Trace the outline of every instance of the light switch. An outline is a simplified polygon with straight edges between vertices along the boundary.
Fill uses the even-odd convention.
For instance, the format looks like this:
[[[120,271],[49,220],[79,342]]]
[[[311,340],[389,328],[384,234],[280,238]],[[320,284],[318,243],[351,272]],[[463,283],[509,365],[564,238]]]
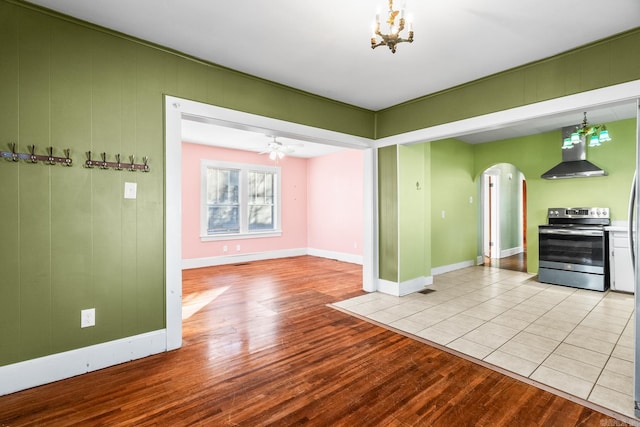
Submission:
[[[137,197],[137,183],[127,182],[125,182],[124,193],[124,198],[127,199],[136,199]]]

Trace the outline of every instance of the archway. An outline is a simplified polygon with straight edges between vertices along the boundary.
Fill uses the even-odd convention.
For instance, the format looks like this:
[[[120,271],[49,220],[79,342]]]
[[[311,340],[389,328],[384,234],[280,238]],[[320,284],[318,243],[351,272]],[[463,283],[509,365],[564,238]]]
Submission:
[[[488,168],[479,176],[480,182],[479,187],[481,204],[479,236],[482,236],[480,251],[483,261],[482,265],[506,269],[526,272],[526,180],[523,173],[514,165],[509,163],[499,163]]]

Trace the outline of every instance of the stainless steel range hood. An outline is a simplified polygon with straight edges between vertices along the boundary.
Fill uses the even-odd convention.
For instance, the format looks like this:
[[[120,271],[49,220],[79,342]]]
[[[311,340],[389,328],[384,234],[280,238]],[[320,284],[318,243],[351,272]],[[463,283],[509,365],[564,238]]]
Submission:
[[[580,142],[576,144],[571,148],[567,149],[561,149],[562,153],[562,162],[541,175],[541,178],[548,179],[578,178],[585,177],[606,176],[607,172],[590,162],[586,160],[586,139],[584,136],[580,138]],[[576,131],[579,126],[575,125],[562,128],[562,141]]]

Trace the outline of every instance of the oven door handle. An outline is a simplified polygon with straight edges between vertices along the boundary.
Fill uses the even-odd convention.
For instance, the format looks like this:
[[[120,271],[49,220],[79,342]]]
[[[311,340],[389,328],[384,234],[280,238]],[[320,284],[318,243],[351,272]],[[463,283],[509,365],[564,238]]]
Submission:
[[[604,232],[601,230],[579,230],[557,229],[540,229],[539,232],[541,234],[550,234],[563,235],[584,236],[603,236]]]

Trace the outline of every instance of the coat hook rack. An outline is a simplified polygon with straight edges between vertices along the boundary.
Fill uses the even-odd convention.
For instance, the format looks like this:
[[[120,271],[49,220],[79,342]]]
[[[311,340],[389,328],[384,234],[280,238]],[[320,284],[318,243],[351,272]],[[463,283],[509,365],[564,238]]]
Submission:
[[[93,159],[93,154],[90,150],[86,152],[87,159],[85,162],[85,167],[90,168],[97,167],[101,169],[127,170],[134,172],[140,170],[144,172],[149,172],[150,170],[148,163],[149,159],[147,156],[142,157],[143,163],[135,163],[135,156],[133,155],[129,156],[130,162],[126,163],[121,162],[121,156],[119,153],[115,155],[115,162],[107,160],[107,153],[105,152],[100,153],[100,160]]]
[[[27,148],[30,153],[22,153],[16,152],[16,143],[8,143],[9,147],[11,151],[0,151],[0,157],[4,158],[9,161],[17,162],[20,160],[24,160],[29,163],[37,163],[41,161],[49,165],[54,165],[57,163],[67,166],[72,166],[72,160],[70,157],[70,149],[63,149],[64,157],[54,156],[53,153],[53,147],[46,147],[47,155],[36,154],[36,149],[35,145],[28,145]]]

